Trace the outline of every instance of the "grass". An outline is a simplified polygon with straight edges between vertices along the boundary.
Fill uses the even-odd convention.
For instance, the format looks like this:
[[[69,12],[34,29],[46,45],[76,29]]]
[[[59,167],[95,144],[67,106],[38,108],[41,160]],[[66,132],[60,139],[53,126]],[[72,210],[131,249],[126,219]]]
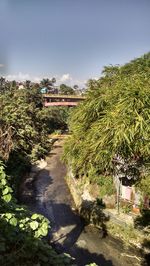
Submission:
[[[108,221],[106,227],[107,225],[107,229],[111,235],[117,238],[119,238],[123,241],[126,246],[133,245],[139,248],[142,248],[142,246],[145,240],[150,241],[150,235],[147,233],[142,232],[144,231],[140,231],[136,229],[132,226],[122,226],[115,224],[111,221]]]

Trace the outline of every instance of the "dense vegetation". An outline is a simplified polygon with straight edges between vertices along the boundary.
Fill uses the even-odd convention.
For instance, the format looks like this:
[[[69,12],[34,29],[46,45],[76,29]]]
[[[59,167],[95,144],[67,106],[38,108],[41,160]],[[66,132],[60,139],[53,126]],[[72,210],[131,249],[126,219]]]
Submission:
[[[102,76],[99,80],[89,80],[86,100],[78,106],[72,115],[70,123],[70,130],[72,134],[65,144],[64,155],[64,160],[72,169],[76,177],[86,176],[92,182],[96,182],[101,185],[106,194],[112,191],[113,181],[112,177],[119,174],[120,178],[124,176],[129,178],[141,188],[142,193],[146,193],[146,195],[150,195],[150,169],[149,159],[150,153],[150,66],[150,52],[142,57],[134,60],[123,66],[113,66],[105,67],[103,71]]]
[[[47,149],[47,134],[51,133],[55,130],[60,129],[65,129],[67,125],[66,124],[68,110],[61,108],[58,109],[54,108],[47,109],[43,107],[42,101],[42,97],[40,93],[38,88],[34,87],[30,89],[26,89],[18,90],[16,89],[3,92],[0,97],[0,110],[1,108],[0,116],[1,126],[0,131],[1,137],[0,154],[2,158],[7,159],[11,151],[17,151],[17,153],[21,153],[25,156],[35,159],[42,155]]]
[[[81,178],[84,176],[92,182],[100,185],[103,195],[113,193],[113,176],[118,175],[118,168],[120,176],[128,176],[144,194],[150,195],[150,166],[149,162],[150,148],[150,110],[150,53],[138,59],[134,60],[123,66],[117,66],[105,67],[102,76],[99,80],[89,80],[86,100],[73,110],[70,122],[70,129],[71,135],[66,142],[64,152],[64,159],[69,166],[73,171],[76,177]],[[48,135],[58,129],[62,130],[67,129],[68,109],[64,108],[43,108],[42,97],[38,86],[32,86],[28,80],[24,89],[18,90],[15,81],[11,82],[7,82],[2,77],[0,80],[0,265],[31,265],[71,265],[70,259],[66,254],[58,255],[42,238],[46,236],[50,227],[48,220],[41,215],[30,213],[25,207],[20,205],[17,200],[17,186],[21,179],[21,175],[30,167],[31,162],[42,157],[50,150],[51,146]],[[61,86],[62,93],[72,93],[69,87]],[[47,80],[43,81],[43,85],[47,84]],[[49,86],[55,82],[54,78]]]
[[[58,109],[53,108],[49,109],[43,108],[42,97],[37,86],[29,88],[29,81],[25,89],[18,90],[16,86],[16,82],[6,82],[2,77],[0,85],[0,170],[0,265],[26,265],[70,265],[70,258],[66,255],[58,255],[54,250],[54,249],[41,239],[46,236],[50,227],[48,220],[41,215],[30,213],[25,207],[20,205],[17,200],[17,188],[22,176],[30,165],[31,162],[42,157],[50,150],[51,146],[49,141],[48,134],[53,132],[58,129],[65,129],[68,110],[60,108]]]

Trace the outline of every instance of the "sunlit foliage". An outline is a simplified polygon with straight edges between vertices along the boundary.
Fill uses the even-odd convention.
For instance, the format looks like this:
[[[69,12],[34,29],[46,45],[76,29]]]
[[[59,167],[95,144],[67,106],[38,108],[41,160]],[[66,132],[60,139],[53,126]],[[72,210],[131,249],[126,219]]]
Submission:
[[[150,63],[150,52],[142,57],[132,61],[130,63],[123,66],[113,66],[105,67],[102,76],[99,80],[90,80],[88,84],[87,99],[77,107],[71,118],[70,127],[72,134],[66,143],[64,153],[64,159],[72,168],[76,176],[80,176],[85,175],[91,179],[91,172],[94,173],[94,177],[98,179],[99,175],[110,176],[114,174],[115,166],[114,162],[116,157],[122,158],[126,165],[132,165],[135,171],[134,178],[139,180],[144,177],[148,170],[150,150]]]

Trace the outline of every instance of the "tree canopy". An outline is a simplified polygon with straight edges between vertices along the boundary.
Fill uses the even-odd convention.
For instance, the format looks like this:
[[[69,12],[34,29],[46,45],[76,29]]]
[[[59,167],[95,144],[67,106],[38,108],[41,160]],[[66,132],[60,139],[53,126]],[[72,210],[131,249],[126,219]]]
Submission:
[[[26,85],[23,89],[18,89],[15,82],[7,82],[2,78],[0,81],[0,265],[14,265],[18,266],[37,265],[65,265],[71,265],[70,257],[64,254],[58,255],[52,247],[45,241],[43,239],[48,233],[50,227],[50,223],[44,216],[35,213],[31,213],[23,206],[18,203],[17,196],[18,183],[20,182],[22,176],[27,172],[29,164],[34,160],[42,157],[50,150],[51,146],[50,142],[48,142],[48,134],[57,129],[61,129],[66,126],[66,121],[68,113],[68,109],[63,109],[43,108],[43,100],[37,86],[33,86],[27,80]]]
[[[43,108],[43,101],[42,96],[37,87],[33,87],[29,88],[26,88],[19,90],[16,88],[3,91],[0,96],[0,157],[7,160],[9,156],[10,152],[16,151],[23,154],[28,157],[32,159],[36,159],[46,152],[48,148],[47,142],[48,138],[47,134],[51,133],[58,129],[64,129],[68,126],[66,125],[67,117],[69,112],[67,108]]]
[[[75,92],[73,88],[64,84],[61,84],[60,87],[59,92],[60,94],[69,95],[75,94]]]
[[[70,125],[70,129],[72,133],[65,145],[64,154],[64,159],[72,168],[75,174],[80,176],[85,175],[92,179],[94,175],[97,179],[101,174],[106,175],[113,175],[115,170],[115,162],[119,157],[128,168],[128,174],[135,179],[141,180],[139,178],[149,176],[150,134],[150,52],[142,57],[134,60],[123,66],[109,66],[104,68],[102,75],[99,80],[90,80],[88,83],[88,88],[85,102],[80,104],[72,114]]]

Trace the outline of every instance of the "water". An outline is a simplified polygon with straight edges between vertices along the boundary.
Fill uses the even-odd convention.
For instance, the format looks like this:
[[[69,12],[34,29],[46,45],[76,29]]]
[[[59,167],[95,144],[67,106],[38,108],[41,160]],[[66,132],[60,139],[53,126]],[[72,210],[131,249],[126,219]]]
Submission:
[[[32,211],[40,213],[46,216],[51,222],[51,230],[48,238],[48,242],[57,249],[58,252],[65,252],[71,254],[75,259],[76,265],[82,266],[94,262],[101,266],[126,266],[133,265],[138,266],[142,264],[141,258],[137,255],[135,251],[125,249],[121,241],[115,239],[111,236],[107,235],[106,237],[97,229],[91,226],[85,226],[85,223],[75,210],[75,205],[67,185],[64,178],[66,174],[66,168],[60,160],[60,158],[62,151],[62,146],[63,140],[59,140],[56,144],[51,154],[46,158],[47,166],[38,173],[33,179],[25,180],[23,187],[24,191],[22,195],[22,200],[26,202],[26,203]]]

